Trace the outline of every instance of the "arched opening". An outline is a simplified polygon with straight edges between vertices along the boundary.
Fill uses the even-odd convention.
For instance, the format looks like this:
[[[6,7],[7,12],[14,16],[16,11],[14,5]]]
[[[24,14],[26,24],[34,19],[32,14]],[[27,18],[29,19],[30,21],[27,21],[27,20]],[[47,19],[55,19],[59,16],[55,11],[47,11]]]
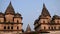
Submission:
[[[6,29],[6,26],[4,26],[4,29]]]
[[[44,31],[46,29],[45,25],[44,27]]]
[[[13,29],[13,26],[11,26],[11,29]]]

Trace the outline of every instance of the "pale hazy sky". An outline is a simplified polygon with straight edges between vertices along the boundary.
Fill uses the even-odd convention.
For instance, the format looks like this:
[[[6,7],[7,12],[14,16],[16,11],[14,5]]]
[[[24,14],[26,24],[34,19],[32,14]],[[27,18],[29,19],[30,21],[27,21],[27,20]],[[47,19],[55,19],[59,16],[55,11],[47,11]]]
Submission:
[[[0,12],[3,12],[4,13],[6,9],[10,2],[11,1],[12,4],[15,10],[15,12],[18,12],[22,15],[23,19],[22,21],[23,25],[23,29],[25,30],[28,24],[29,24],[32,30],[34,29],[34,25],[33,25],[35,20],[36,20],[41,13],[43,5],[44,2],[46,6],[52,17],[54,14],[60,15],[60,0],[4,0],[0,0]]]

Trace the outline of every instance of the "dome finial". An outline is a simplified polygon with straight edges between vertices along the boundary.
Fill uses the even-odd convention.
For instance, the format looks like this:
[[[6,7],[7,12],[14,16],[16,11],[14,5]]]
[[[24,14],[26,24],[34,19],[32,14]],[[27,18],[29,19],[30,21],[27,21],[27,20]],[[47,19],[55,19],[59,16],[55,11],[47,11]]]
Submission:
[[[45,6],[45,3],[43,3],[43,8],[47,8]]]
[[[11,4],[11,0],[9,4],[10,6]]]

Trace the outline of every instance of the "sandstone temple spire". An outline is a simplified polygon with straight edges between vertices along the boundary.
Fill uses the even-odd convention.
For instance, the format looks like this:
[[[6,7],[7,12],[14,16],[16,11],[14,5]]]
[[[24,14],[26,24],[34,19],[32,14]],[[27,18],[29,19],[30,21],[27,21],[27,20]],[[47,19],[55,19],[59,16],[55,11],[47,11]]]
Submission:
[[[43,8],[41,14],[41,16],[50,16],[50,14],[47,9],[44,3],[43,4]]]
[[[5,14],[9,14],[8,13],[12,14],[16,13],[14,11],[14,9],[12,5],[11,2],[10,2],[5,12]]]
[[[31,29],[29,23],[26,29],[26,32],[31,32]]]

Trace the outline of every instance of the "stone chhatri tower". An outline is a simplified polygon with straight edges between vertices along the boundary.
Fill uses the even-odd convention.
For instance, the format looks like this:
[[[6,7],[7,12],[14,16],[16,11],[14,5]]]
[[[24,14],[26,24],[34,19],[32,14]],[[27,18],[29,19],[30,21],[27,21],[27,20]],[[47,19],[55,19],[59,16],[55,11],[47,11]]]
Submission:
[[[45,4],[43,4],[43,8],[41,14],[38,19],[36,19],[34,24],[35,26],[35,30],[38,31],[46,29],[43,27],[43,26],[47,24],[49,22],[50,22],[51,18],[50,20],[51,17],[48,11],[45,6]],[[48,26],[49,25],[47,25],[47,26]]]
[[[22,22],[22,18],[21,14],[17,13],[15,13],[14,8],[12,6],[11,1],[7,8],[5,12],[5,13],[0,12],[0,34],[16,34],[17,32],[22,33],[23,29],[22,28],[23,23]]]
[[[38,18],[38,19],[35,20],[34,25],[35,29],[34,27],[35,31],[42,32],[48,32],[52,34],[53,33],[57,34],[55,33],[60,32],[60,16],[56,15],[55,15],[51,18],[50,14],[47,9],[45,5],[46,4],[43,4],[43,8],[41,14]]]

